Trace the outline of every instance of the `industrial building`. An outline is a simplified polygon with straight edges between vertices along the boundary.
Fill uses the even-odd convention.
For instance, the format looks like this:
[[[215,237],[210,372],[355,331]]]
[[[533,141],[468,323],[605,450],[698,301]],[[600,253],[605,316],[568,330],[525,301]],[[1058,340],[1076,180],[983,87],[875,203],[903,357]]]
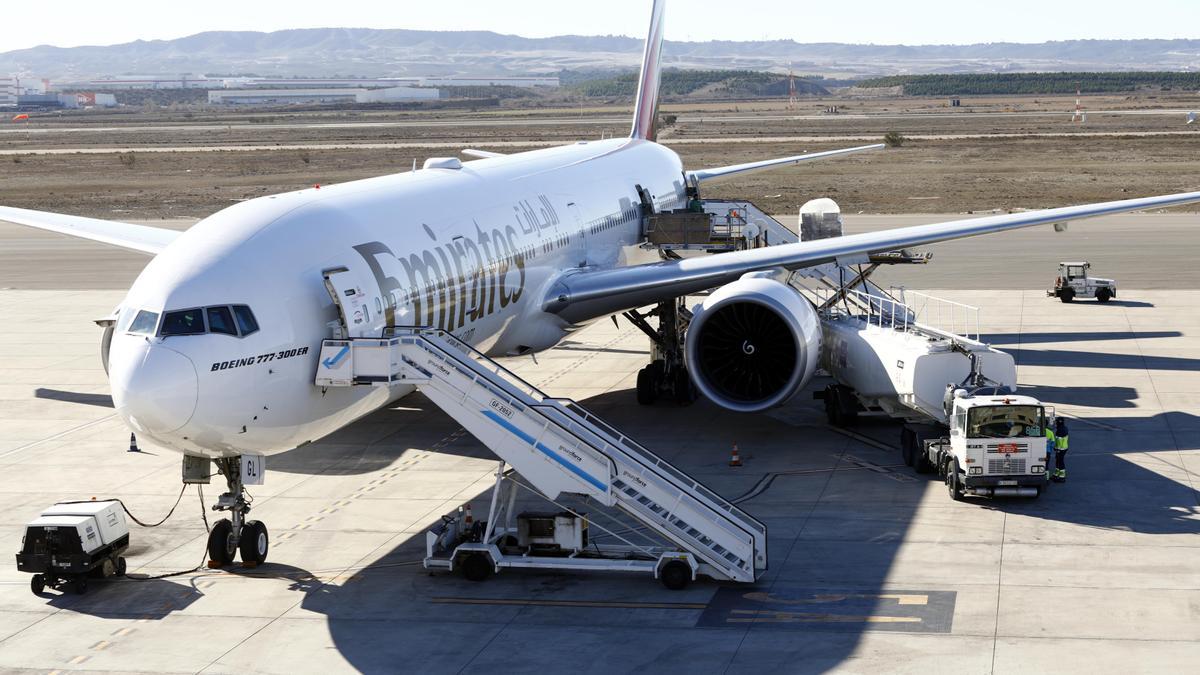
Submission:
[[[20,104],[19,98],[23,96],[46,94],[49,87],[48,80],[26,77],[9,76],[11,77],[0,77],[0,107],[12,107]]]
[[[183,74],[179,75],[126,75],[74,82],[64,85],[71,88],[92,90],[129,89],[359,89],[406,87],[468,86],[506,86],[528,88],[539,87],[556,88],[561,85],[558,76],[491,77],[473,76],[367,78],[280,78],[258,77],[211,77]]]
[[[22,109],[78,109],[98,107],[107,108],[117,106],[117,100],[113,94],[88,92],[84,93],[52,93],[22,94],[13,97],[13,103],[4,104],[5,97],[0,93],[0,105],[15,106]]]
[[[325,88],[321,89],[253,89],[213,90],[208,93],[208,103],[218,105],[264,105],[350,103],[375,103],[439,99],[440,93],[439,89],[407,87],[390,87],[378,89]]]
[[[188,73],[175,76],[138,75],[124,75],[116,77],[108,77],[68,84],[73,88],[100,89],[194,89],[214,87],[220,80],[211,80],[203,76],[193,76]]]
[[[526,88],[541,87],[556,88],[560,86],[559,78],[555,76],[507,77],[430,77],[422,78],[422,83],[426,86],[505,86]]]

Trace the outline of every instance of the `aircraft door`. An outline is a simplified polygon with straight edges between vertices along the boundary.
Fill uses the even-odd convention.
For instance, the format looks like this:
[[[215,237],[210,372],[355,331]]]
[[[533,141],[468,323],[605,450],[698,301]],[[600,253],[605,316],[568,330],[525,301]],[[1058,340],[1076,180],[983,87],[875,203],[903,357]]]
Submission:
[[[574,244],[571,248],[572,251],[578,251],[578,265],[582,267],[590,265],[594,262],[589,257],[589,248],[588,233],[585,228],[581,213],[579,208],[575,202],[569,202],[567,205],[570,218],[568,225],[569,232],[579,233],[573,238],[576,240]]]
[[[376,307],[371,304],[371,298],[364,289],[372,286],[363,283],[358,274],[346,267],[325,268],[322,273],[326,288],[337,309],[339,326],[344,337],[366,337],[379,334],[373,327],[381,318]]]

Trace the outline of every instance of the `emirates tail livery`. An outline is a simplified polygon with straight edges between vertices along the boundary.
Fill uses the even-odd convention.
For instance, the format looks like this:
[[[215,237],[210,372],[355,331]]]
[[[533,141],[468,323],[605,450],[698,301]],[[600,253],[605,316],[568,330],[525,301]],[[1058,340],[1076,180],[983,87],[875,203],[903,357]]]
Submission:
[[[668,261],[647,258],[641,219],[648,206],[658,211],[685,207],[689,189],[711,179],[878,148],[874,145],[688,171],[675,152],[655,142],[664,2],[654,1],[630,136],[507,155],[474,150],[463,153],[477,160],[430,159],[421,170],[258,198],[221,210],[182,233],[158,228],[0,206],[0,220],[88,239],[154,256],[109,320],[102,347],[116,412],[143,438],[189,456],[214,459],[232,487],[220,505],[234,512],[234,530],[221,532],[236,544],[244,512],[238,470],[241,455],[278,453],[321,438],[412,391],[412,386],[324,388],[313,384],[323,341],[336,331],[347,337],[377,336],[394,326],[437,326],[489,356],[523,354],[548,349],[585,323],[633,308],[718,288],[694,317],[687,335],[688,374],[697,389],[719,405],[752,413],[789,400],[814,374],[821,336],[814,308],[790,287],[771,278],[770,272],[795,270],[853,256],[1108,214],[1200,202],[1200,191],[947,222]],[[754,376],[754,368],[772,370],[771,386],[731,390],[713,377],[731,363]],[[266,530],[256,523],[259,547],[265,557]],[[737,321],[739,309],[753,309],[754,321]]]

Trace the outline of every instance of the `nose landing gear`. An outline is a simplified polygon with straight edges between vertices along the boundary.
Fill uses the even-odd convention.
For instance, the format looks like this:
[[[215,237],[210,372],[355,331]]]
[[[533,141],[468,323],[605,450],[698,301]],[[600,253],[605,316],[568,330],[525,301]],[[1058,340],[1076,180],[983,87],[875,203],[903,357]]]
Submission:
[[[213,459],[220,474],[226,478],[228,491],[220,496],[216,505],[211,508],[215,511],[230,511],[230,518],[218,520],[210,532],[208,541],[209,567],[216,568],[229,566],[236,556],[239,552],[243,566],[254,567],[265,562],[269,548],[269,536],[266,526],[260,521],[244,519],[251,509],[252,500],[248,500],[242,478],[241,457]]]

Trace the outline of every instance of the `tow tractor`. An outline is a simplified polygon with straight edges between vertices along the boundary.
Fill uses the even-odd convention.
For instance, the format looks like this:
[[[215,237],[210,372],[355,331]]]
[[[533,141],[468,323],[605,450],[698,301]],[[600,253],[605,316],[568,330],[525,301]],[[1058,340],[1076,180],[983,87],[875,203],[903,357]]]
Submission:
[[[1069,303],[1078,297],[1093,297],[1102,304],[1117,296],[1117,285],[1115,280],[1093,277],[1088,274],[1090,263],[1082,261],[1080,262],[1059,262],[1059,269],[1054,288],[1047,291],[1047,297],[1057,297],[1064,303]]]
[[[820,304],[824,342],[822,366],[836,381],[813,396],[823,400],[830,424],[849,427],[861,412],[877,412],[902,421],[901,445],[904,462],[920,473],[936,472],[945,479],[951,496],[957,500],[967,496],[1038,496],[1045,483],[1047,410],[1036,398],[1016,395],[1016,368],[1011,356],[980,341],[978,332],[956,327],[972,323],[967,318],[975,308],[917,293],[906,294],[921,303],[916,309],[875,286],[868,292],[842,289],[836,296],[837,302]],[[915,318],[936,305],[943,316],[959,316],[953,331],[918,322]]]

